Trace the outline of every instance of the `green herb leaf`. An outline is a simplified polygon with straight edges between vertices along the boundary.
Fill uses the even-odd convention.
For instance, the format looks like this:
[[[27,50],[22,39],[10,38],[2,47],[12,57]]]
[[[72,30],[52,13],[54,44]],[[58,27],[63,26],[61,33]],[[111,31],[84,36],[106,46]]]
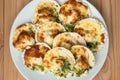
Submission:
[[[65,27],[66,30],[72,32],[73,32],[75,25],[70,24],[66,24]]]
[[[31,69],[32,70],[34,71],[36,69],[35,66],[32,66]]]
[[[54,7],[52,10],[51,8],[51,13],[54,14],[56,14],[56,9]]]
[[[33,32],[32,28],[28,28],[28,32],[31,33]]]
[[[53,17],[57,17],[58,16],[58,12],[57,12],[56,8],[49,8],[50,12],[51,10],[51,14]]]
[[[56,72],[56,74],[62,76],[64,74],[63,71],[60,70]]]
[[[61,23],[59,19],[59,16],[57,16],[55,21],[58,23]]]
[[[54,16],[58,15],[58,13],[56,9],[56,8],[45,7],[42,9],[49,10],[50,11],[52,16]]]
[[[71,70],[70,65],[71,65],[67,59],[63,59],[61,56],[58,60],[64,61],[63,62],[63,64],[61,66],[61,70],[57,70],[55,73],[55,74],[66,77],[66,76],[70,71]]]
[[[63,59],[64,63],[64,65],[62,65],[62,71],[67,71],[71,70],[70,65],[71,65],[67,59]]]
[[[40,65],[39,68],[41,71],[44,71],[44,66]]]
[[[74,76],[74,74],[73,72],[71,76]]]
[[[96,41],[92,42],[87,42],[87,47],[91,49],[93,49],[97,48],[98,44],[98,42]]]
[[[83,75],[82,74],[86,71],[84,70],[78,70],[76,74],[77,74],[77,76]]]
[[[85,15],[81,15],[81,19],[85,19],[86,18]]]

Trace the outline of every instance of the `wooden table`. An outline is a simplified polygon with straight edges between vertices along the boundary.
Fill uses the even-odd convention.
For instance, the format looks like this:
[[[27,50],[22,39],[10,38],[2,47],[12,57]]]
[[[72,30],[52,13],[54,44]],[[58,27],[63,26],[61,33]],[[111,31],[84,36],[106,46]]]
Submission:
[[[110,37],[110,44],[109,53],[106,61],[102,69],[98,74],[93,80],[120,80],[120,7],[120,0],[89,0],[101,13],[103,16],[108,26],[109,33]],[[13,63],[12,59],[11,58],[9,47],[9,37],[11,26],[12,25],[14,20],[16,16],[19,12],[30,0],[0,0],[0,80],[25,80],[18,71]]]

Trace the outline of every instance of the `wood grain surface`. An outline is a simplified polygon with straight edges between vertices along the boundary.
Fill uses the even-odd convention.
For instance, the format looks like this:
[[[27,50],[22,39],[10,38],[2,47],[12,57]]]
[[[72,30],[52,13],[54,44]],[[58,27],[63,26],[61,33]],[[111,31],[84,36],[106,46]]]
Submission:
[[[120,4],[120,0],[87,0],[89,1],[98,9],[104,18],[108,27],[109,34],[110,40],[110,44],[108,56],[104,65],[100,72],[97,75],[93,80],[120,80],[120,46],[120,8],[119,10]],[[30,0],[0,0],[0,80],[25,80],[22,76],[18,71],[15,66],[11,58],[9,47],[9,37],[11,26],[12,25],[14,20],[16,16],[19,12]]]

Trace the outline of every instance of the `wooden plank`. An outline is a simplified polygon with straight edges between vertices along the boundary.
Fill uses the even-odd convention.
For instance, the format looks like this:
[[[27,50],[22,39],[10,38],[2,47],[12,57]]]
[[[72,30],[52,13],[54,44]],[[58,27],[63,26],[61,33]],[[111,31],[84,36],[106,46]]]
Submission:
[[[5,24],[4,33],[5,31],[4,36],[4,80],[24,80],[24,79],[18,71],[13,63],[12,59],[11,58],[9,47],[8,44],[9,46],[9,36],[11,27],[15,18],[19,11],[23,8],[26,3],[30,1],[31,0],[5,0],[5,7],[4,5],[5,9],[5,14],[4,19],[5,17],[4,26]],[[7,78],[6,76],[7,74]]]
[[[3,22],[5,22],[5,26],[4,31],[5,32],[4,35],[4,80],[15,80],[16,79],[17,80],[18,76],[17,70],[16,69],[14,65],[12,59],[11,61],[11,57],[9,48],[8,44],[9,46],[9,37],[11,26],[16,15],[16,1],[14,0],[5,0],[5,7],[4,5],[5,9],[5,16],[4,17],[5,21]],[[8,78],[7,76],[6,78],[6,74],[9,74]]]
[[[4,65],[3,67],[4,63],[4,58],[3,60],[4,56],[4,52],[3,48],[4,48],[3,43],[3,39],[4,33],[3,35],[4,31],[3,33],[4,29],[4,25],[3,21],[4,19],[3,18],[4,14],[2,13],[4,12],[3,9],[4,4],[3,6],[4,2],[3,1],[5,0],[0,0],[0,11],[1,9],[0,16],[0,80],[3,80],[5,78],[3,77],[4,71]]]
[[[110,40],[110,44],[109,53],[106,61],[102,69],[94,79],[95,80],[120,80],[120,75],[119,77],[120,71],[119,67],[120,67],[119,59],[120,53],[119,55],[120,49],[120,31],[119,33],[120,27],[119,28],[120,24],[119,22],[120,18],[120,12],[119,7],[120,1],[118,0],[113,0],[115,1],[111,0],[89,0],[95,2],[96,4],[95,6],[99,9],[103,16],[107,24],[109,33]],[[100,4],[102,5],[97,5]],[[99,2],[100,1],[102,2]]]

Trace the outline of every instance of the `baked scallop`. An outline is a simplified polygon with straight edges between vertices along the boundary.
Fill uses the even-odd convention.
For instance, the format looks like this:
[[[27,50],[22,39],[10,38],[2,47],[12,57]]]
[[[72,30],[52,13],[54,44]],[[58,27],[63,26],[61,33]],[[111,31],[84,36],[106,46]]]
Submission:
[[[60,34],[61,32],[65,32],[65,31],[64,27],[60,24],[55,22],[47,22],[43,24],[39,26],[39,27],[36,33],[36,40],[39,42],[44,42],[51,46],[52,46],[53,41],[56,35]]]
[[[86,43],[84,39],[77,33],[73,32],[63,32],[65,33],[60,33],[62,34],[57,35],[53,41],[53,47],[63,47],[69,49],[74,45],[78,45],[76,44],[81,45],[86,45]]]
[[[76,63],[74,67],[74,70],[77,76],[81,76],[80,75],[84,74],[85,71],[90,69],[94,67],[95,63],[95,58],[92,52],[91,51],[91,50],[84,46],[78,45],[74,45],[76,46],[72,46],[71,51],[73,54],[75,58]],[[81,74],[80,73],[81,71]]]
[[[38,43],[28,48],[24,51],[24,61],[26,66],[32,70],[40,70],[44,71],[43,60],[44,57],[48,50],[50,50],[50,48],[47,44],[43,43]]]
[[[103,26],[101,22],[98,20],[94,18],[86,18],[88,19],[84,19],[78,22],[77,23],[74,29],[74,33],[75,32],[79,34],[84,38],[87,43],[87,46],[90,48],[94,48],[94,49],[98,47],[98,44],[104,43],[104,38],[105,38],[103,30]]]
[[[34,45],[35,43],[35,26],[33,24],[29,23],[24,23],[26,24],[23,24],[17,27],[15,30],[13,37],[13,45],[17,50],[22,51],[28,46]]]
[[[42,0],[40,4],[38,5],[34,14],[33,21],[35,24],[39,25],[45,22],[54,21],[56,21],[56,19],[58,16],[59,11],[60,7],[56,1],[52,0]]]
[[[59,16],[60,21],[64,24],[74,24],[78,21],[84,18],[86,18],[90,17],[90,11],[88,7],[88,5],[87,7],[84,3],[76,1],[77,0],[68,0],[67,2],[62,5],[60,9]]]
[[[44,59],[44,64],[45,68],[52,72],[53,73],[55,73],[53,74],[57,76],[64,77],[68,75],[68,74],[72,69],[75,63],[74,57],[70,51],[62,47],[58,47],[54,48],[48,51],[45,56]]]

